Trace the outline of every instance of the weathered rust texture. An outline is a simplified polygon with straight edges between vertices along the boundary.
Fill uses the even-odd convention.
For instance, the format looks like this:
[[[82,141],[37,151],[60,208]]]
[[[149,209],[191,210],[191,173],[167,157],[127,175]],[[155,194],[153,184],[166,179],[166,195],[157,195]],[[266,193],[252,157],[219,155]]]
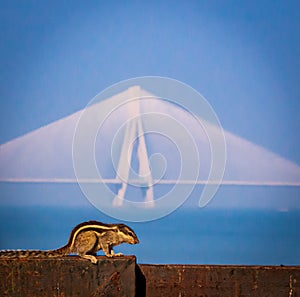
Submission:
[[[300,297],[300,267],[254,266],[229,266],[207,265],[138,265],[141,271],[146,280],[146,287],[145,289],[147,297],[166,297],[170,296],[193,297],[213,297],[217,296],[226,297],[249,297]]]
[[[98,257],[99,263],[95,265],[88,261],[77,257],[64,257],[60,259],[0,259],[0,297],[55,297],[72,297],[77,296],[92,297],[107,296],[166,297],[170,296],[193,297],[212,297],[216,296],[229,297],[244,297],[249,296],[258,297],[300,297],[300,267],[254,266],[229,266],[207,265],[136,265],[136,260],[134,256],[116,258]]]
[[[98,264],[93,264],[89,261],[78,257],[64,257],[60,259],[0,259],[0,297],[71,297],[76,296],[80,297],[121,296],[135,297],[135,287],[136,283],[135,279],[136,259],[134,256],[128,256],[117,258],[98,257]]]

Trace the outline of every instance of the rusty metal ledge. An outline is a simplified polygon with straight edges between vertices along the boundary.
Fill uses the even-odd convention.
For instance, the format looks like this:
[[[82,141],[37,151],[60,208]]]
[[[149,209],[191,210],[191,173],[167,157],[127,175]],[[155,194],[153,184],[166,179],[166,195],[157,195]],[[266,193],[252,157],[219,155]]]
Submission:
[[[288,266],[284,267],[276,266],[243,266],[209,265],[164,265],[136,264],[135,256],[128,256],[115,258],[99,257],[97,265],[78,257],[69,257],[57,259],[29,259],[0,259],[0,297],[80,297],[117,296],[156,297],[165,296],[212,297],[216,296],[229,297],[244,297],[248,296],[259,297],[300,297],[300,266]]]
[[[136,259],[134,256],[119,257],[117,258],[97,257],[98,261],[96,265],[87,260],[75,257],[65,257],[58,259],[39,259],[35,258],[21,259],[0,259],[0,297],[7,297],[73,297],[71,296],[86,297],[115,296],[128,296],[132,297],[136,296],[135,291],[135,287],[136,283],[135,279]]]
[[[225,297],[243,297],[245,296],[262,297],[266,296],[271,297],[300,297],[300,266],[289,266],[285,267],[277,266],[255,266],[199,265],[150,265],[145,264],[138,265],[140,270],[146,281],[146,297],[153,297],[167,296],[210,297],[218,296]]]

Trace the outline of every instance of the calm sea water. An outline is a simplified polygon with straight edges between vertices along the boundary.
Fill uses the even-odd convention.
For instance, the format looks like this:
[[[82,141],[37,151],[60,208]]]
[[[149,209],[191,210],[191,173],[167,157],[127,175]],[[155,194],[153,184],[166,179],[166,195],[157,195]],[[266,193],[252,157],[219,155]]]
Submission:
[[[136,255],[139,263],[233,264],[288,265],[300,265],[300,211],[235,210],[221,209],[193,209],[181,208],[165,218],[147,223],[127,223],[137,232],[141,244],[133,246],[124,244],[114,249],[124,253]],[[51,207],[14,207],[6,206],[0,208],[0,249],[52,249],[63,245],[67,242],[69,233],[74,226],[82,221],[94,219],[106,222],[114,222],[114,220],[104,215],[96,209],[88,206],[82,207],[65,208]]]

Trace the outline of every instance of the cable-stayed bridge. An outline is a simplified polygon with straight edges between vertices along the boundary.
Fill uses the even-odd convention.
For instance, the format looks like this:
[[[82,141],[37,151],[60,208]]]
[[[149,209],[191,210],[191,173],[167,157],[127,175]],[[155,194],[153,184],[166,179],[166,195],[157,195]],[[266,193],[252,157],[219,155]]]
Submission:
[[[135,86],[114,95],[85,109],[15,139],[0,146],[0,182],[43,183],[101,183],[117,185],[119,189],[112,202],[114,206],[121,206],[124,200],[128,185],[133,184],[144,189],[145,199],[150,206],[155,200],[153,189],[154,185],[204,185],[273,186],[300,186],[300,166],[225,130],[227,166],[223,180],[208,179],[209,171],[209,152],[210,144],[205,134],[190,114],[180,109],[180,107],[159,98],[140,87]],[[145,136],[148,132],[142,115],[146,113],[156,114],[155,120],[158,127],[165,124],[162,115],[166,115],[179,121],[184,126],[188,128],[190,135],[194,137],[200,160],[200,173],[197,178],[189,179],[188,175],[175,178],[172,174],[177,165],[172,162],[175,152],[166,147],[163,153],[168,161],[168,168],[166,174],[158,178],[152,173],[150,161],[153,152],[149,148],[160,150],[162,146],[161,142],[154,139],[147,140]],[[114,175],[106,173],[105,162],[101,161],[111,158],[110,149],[102,156],[98,166],[105,173],[99,176],[84,174],[77,176],[74,173],[72,151],[74,133],[84,111],[91,124],[96,122],[104,109],[110,110],[115,103],[123,107],[115,110],[102,132],[104,136],[102,147],[109,147],[111,142],[106,143],[106,139],[112,139],[111,134],[116,133],[120,126],[124,126],[122,139],[119,143],[118,154],[115,158],[115,168]],[[138,169],[133,171],[132,165],[133,158],[138,159]],[[84,131],[90,132],[89,126]],[[136,150],[133,149],[133,142],[136,146]],[[112,106],[109,102],[115,102]],[[204,170],[207,174],[202,174]],[[192,162],[188,166],[192,166]]]

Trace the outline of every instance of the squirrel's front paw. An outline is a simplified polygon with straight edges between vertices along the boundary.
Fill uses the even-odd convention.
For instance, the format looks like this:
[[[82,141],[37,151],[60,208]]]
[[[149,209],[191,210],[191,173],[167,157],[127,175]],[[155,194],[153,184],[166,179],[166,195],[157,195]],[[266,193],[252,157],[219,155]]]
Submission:
[[[123,254],[122,253],[118,253],[113,256],[123,256]]]

